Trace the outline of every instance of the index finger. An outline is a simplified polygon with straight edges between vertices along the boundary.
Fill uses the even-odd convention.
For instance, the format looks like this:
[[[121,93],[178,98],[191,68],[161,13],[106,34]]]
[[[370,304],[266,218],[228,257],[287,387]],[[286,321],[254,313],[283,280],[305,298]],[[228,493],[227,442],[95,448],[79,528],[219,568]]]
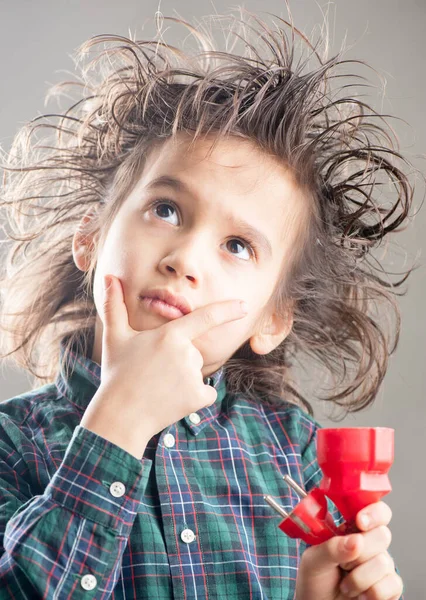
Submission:
[[[213,328],[224,323],[243,318],[248,312],[247,302],[239,300],[225,300],[227,301],[218,302],[203,306],[198,308],[184,316],[167,323],[166,327],[171,328],[192,340]]]

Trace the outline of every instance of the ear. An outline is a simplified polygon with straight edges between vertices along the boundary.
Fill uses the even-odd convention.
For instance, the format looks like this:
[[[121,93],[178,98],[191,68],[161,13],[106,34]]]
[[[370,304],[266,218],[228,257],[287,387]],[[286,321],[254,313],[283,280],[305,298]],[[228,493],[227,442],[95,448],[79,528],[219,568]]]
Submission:
[[[89,267],[91,254],[94,246],[94,241],[92,236],[87,231],[87,225],[92,220],[95,209],[91,207],[82,218],[74,234],[72,244],[72,253],[75,264],[79,270],[86,271]]]
[[[287,316],[284,317],[274,313],[267,317],[250,339],[250,345],[253,352],[262,355],[270,353],[273,350],[289,335],[293,325],[293,311],[289,309]]]

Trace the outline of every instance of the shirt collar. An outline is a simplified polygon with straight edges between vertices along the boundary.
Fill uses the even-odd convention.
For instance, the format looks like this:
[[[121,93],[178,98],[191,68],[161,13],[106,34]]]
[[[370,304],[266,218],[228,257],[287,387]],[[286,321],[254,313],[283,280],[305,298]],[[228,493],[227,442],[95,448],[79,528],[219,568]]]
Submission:
[[[72,345],[68,348],[70,333],[63,337],[60,342],[60,356],[57,375],[55,384],[60,393],[73,404],[77,406],[83,414],[100,385],[101,379],[101,366],[90,358],[93,346],[94,333],[92,330],[89,334],[88,354],[84,355],[81,337],[77,338]],[[226,393],[225,371],[223,366],[208,377],[204,378],[204,383],[213,386],[217,392],[217,398],[213,405],[198,410],[196,414],[192,413],[182,420],[193,435],[197,435],[210,422],[219,416]]]

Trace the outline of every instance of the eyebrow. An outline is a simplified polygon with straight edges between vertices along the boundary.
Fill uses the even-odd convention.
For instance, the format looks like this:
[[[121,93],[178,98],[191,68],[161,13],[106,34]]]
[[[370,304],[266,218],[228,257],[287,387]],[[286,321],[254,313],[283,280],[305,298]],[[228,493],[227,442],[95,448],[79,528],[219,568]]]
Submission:
[[[272,246],[267,236],[250,224],[242,219],[231,214],[227,214],[226,217],[231,223],[245,234],[254,239],[267,255],[272,256]],[[179,193],[186,193],[190,195],[193,195],[187,184],[178,178],[166,175],[161,175],[150,181],[144,188],[149,191],[154,188],[164,186],[169,187]]]

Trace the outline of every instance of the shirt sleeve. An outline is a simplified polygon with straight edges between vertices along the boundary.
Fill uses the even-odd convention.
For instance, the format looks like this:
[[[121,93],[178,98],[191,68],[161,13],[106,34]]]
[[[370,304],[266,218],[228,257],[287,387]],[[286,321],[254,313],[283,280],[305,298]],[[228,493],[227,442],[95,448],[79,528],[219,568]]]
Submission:
[[[118,580],[122,558],[148,479],[152,461],[144,458],[140,461],[120,447],[81,426],[76,427],[61,464],[41,495],[33,495],[25,478],[25,470],[19,469],[19,463],[23,461],[29,441],[5,415],[0,416],[0,599],[83,599],[109,598]],[[30,468],[37,469],[37,464],[31,464]]]
[[[308,493],[313,487],[318,487],[322,478],[322,471],[318,463],[316,448],[317,432],[320,427],[318,423],[315,423],[312,433],[308,441],[302,454],[303,474],[305,486],[305,489]],[[338,527],[344,520],[342,514],[331,500],[327,498],[329,512],[331,513],[336,524]],[[302,553],[309,545],[301,540],[300,549]],[[397,567],[395,567],[396,574],[401,575]],[[403,594],[399,600],[404,600]]]

